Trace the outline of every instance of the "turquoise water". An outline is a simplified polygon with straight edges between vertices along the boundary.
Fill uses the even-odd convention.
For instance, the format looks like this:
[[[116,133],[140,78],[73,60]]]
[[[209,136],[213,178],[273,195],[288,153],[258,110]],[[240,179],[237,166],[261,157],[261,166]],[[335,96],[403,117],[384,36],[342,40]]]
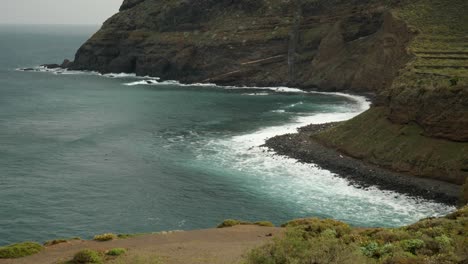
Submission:
[[[293,218],[313,216],[337,218],[359,226],[398,226],[413,222],[422,217],[443,214],[454,208],[375,189],[363,190],[348,186],[346,181],[315,166],[300,164],[291,159],[281,158],[259,147],[267,137],[294,131],[296,127],[313,122],[322,122],[348,119],[369,107],[363,98],[333,94],[304,93],[296,89],[276,88],[267,89],[224,87],[205,85],[181,85],[175,82],[160,82],[153,78],[138,78],[126,75],[110,76],[76,72],[23,72],[14,69],[56,62],[73,57],[74,51],[98,28],[70,26],[0,26],[0,245],[27,240],[41,241],[54,238],[79,236],[86,238],[103,232],[130,233],[180,229],[210,228],[227,218],[250,220],[270,220],[278,224]]]

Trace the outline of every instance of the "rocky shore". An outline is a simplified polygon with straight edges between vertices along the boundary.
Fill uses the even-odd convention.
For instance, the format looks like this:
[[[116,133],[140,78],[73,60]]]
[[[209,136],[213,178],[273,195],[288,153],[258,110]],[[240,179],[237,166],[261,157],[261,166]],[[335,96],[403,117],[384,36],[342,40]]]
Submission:
[[[348,156],[332,148],[326,147],[312,138],[314,134],[324,131],[337,125],[339,123],[327,123],[325,124],[309,125],[299,129],[298,133],[294,134],[288,134],[274,137],[267,140],[265,146],[275,151],[278,155],[282,155],[296,159],[301,162],[315,164],[336,174],[350,181],[350,183],[361,188],[367,188],[373,186],[383,190],[394,191],[398,193],[431,200],[450,205],[457,205],[461,191],[461,186],[445,182],[429,179],[424,179],[391,171]]]

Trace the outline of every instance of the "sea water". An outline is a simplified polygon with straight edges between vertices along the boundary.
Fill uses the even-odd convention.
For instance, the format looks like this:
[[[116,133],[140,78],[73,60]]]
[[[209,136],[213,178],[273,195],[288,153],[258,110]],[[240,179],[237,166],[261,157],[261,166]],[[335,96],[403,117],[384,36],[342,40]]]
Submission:
[[[214,227],[224,219],[231,218],[251,221],[266,220],[279,224],[291,219],[305,217],[335,218],[357,226],[369,227],[378,226],[393,227],[412,223],[423,217],[442,215],[455,208],[374,188],[365,190],[350,186],[347,181],[330,172],[313,165],[302,164],[292,159],[277,156],[261,146],[267,138],[280,134],[296,132],[296,128],[307,124],[346,120],[366,110],[370,106],[365,98],[340,94],[308,93],[298,89],[283,87],[258,88],[252,87],[220,87],[210,84],[181,84],[175,81],[162,81],[153,77],[138,77],[127,74],[102,75],[92,72],[48,71],[37,66],[43,63],[55,63],[74,56],[74,51],[98,28],[73,26],[0,26],[0,245],[27,240],[43,241],[48,239],[80,236],[86,238],[104,232],[125,233],[152,232],[166,230],[184,230]],[[35,71],[18,71],[29,66]]]

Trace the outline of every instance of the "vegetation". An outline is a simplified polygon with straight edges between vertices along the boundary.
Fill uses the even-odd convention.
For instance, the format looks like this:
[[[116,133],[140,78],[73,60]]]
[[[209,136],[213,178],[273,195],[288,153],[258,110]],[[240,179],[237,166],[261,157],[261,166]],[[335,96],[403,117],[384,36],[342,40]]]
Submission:
[[[75,238],[63,239],[59,239],[49,240],[45,242],[44,241],[44,246],[51,246],[63,243],[66,243],[73,240],[81,240],[81,238],[77,237],[73,237]]]
[[[463,182],[463,169],[468,151],[468,143],[463,143],[422,136],[424,130],[416,124],[401,125],[391,123],[386,117],[387,109],[379,107],[374,108],[349,121],[342,123],[335,127],[313,137],[327,145],[335,147],[356,158],[364,159],[369,162],[398,171],[403,168],[408,172],[421,177],[426,177],[430,175],[442,175],[446,181]],[[419,161],[424,158],[424,162]]]
[[[128,251],[126,249],[122,248],[114,248],[106,252],[106,255],[111,256],[119,256],[124,254]]]
[[[345,224],[335,220],[303,219],[292,221],[284,225],[288,229],[284,237],[276,238],[273,242],[253,250],[247,255],[246,264],[272,264],[279,263],[290,264],[314,263],[318,264],[325,263],[355,264],[376,263],[392,264],[442,263],[465,263],[468,259],[468,250],[466,246],[468,242],[468,205],[458,211],[443,218],[428,218],[406,227],[390,229],[377,228],[367,229],[352,228]]]
[[[101,242],[108,241],[118,238],[116,237],[118,236],[112,233],[107,233],[103,234],[94,236],[93,240],[98,241],[103,241]]]
[[[37,243],[33,242],[24,242],[1,247],[0,248],[0,259],[5,258],[18,258],[36,254],[43,250],[43,246]]]
[[[220,224],[216,227],[219,228],[223,228],[236,226],[241,225],[254,225],[268,227],[274,227],[274,224],[270,222],[266,221],[260,221],[252,223],[252,222],[241,221],[241,220],[228,219],[226,220],[225,220]]]
[[[72,261],[72,263],[80,264],[81,263],[103,263],[103,260],[99,253],[99,252],[93,250],[87,249],[83,249],[85,250],[80,251],[74,255],[74,257]]]

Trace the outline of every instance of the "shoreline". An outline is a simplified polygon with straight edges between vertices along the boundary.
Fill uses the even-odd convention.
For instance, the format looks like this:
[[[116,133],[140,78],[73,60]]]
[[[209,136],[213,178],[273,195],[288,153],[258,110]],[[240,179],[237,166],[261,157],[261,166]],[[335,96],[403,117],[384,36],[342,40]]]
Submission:
[[[374,186],[383,191],[391,191],[417,198],[421,198],[453,206],[458,205],[461,186],[440,181],[422,178],[389,170],[346,155],[334,149],[327,147],[315,140],[310,139],[310,135],[321,131],[338,123],[334,123],[310,124],[298,128],[296,133],[292,134],[276,135],[265,140],[264,146],[272,150],[278,155],[289,157],[304,163],[314,164],[324,169],[335,173],[339,177],[347,179],[352,185],[358,188],[368,188]],[[76,74],[91,74],[111,78],[123,78],[151,79],[123,85],[155,85],[176,82],[180,85],[187,86],[193,85],[244,88],[264,89],[276,91],[272,88],[283,89],[299,90],[305,93],[333,94],[348,97],[361,97],[369,104],[359,110],[356,115],[368,110],[371,105],[376,102],[376,94],[371,92],[341,91],[329,91],[314,87],[304,87],[300,85],[295,87],[275,86],[234,86],[212,83],[202,83],[184,84],[174,80],[162,80],[158,77],[140,76],[134,73],[105,73],[89,71],[71,71]],[[57,65],[45,64],[38,67],[16,69],[22,71],[30,71],[61,74],[71,70]]]
[[[349,180],[350,185],[360,188],[367,188],[374,186],[383,191],[388,190],[418,198],[421,198],[453,206],[458,205],[461,186],[440,181],[421,178],[397,172],[350,157],[315,140],[311,140],[309,136],[337,124],[337,121],[332,123],[310,124],[297,128],[298,132],[293,134],[276,135],[265,140],[264,146],[272,150],[278,155],[289,157],[304,163],[314,164],[335,174],[339,177]],[[210,85],[222,87],[265,89],[274,91],[275,86],[226,86],[222,84],[210,83],[183,84],[175,80],[162,80],[158,77],[144,76],[139,76],[134,73],[104,73],[89,71],[70,71],[76,74],[91,74],[111,78],[123,78],[150,79],[155,82],[141,81],[146,83],[131,84],[135,85],[156,85],[168,82],[176,82],[180,85]],[[369,105],[365,109],[359,109],[359,114],[369,109],[376,99],[376,94],[371,92],[341,91],[329,91],[314,87],[304,87],[299,85],[295,87],[276,86],[277,90],[283,88],[300,90],[306,93],[332,94],[351,97],[362,97]],[[30,71],[61,74],[71,70],[55,65],[45,64],[38,67],[16,69],[22,71]]]
[[[392,171],[363,161],[346,155],[332,148],[327,147],[309,136],[334,126],[340,122],[333,122],[335,123],[312,124],[299,128],[297,133],[280,135],[267,139],[263,146],[274,151],[276,155],[285,156],[297,160],[302,163],[315,164],[321,168],[335,173],[337,177],[347,179],[354,187],[366,189],[372,187],[376,187],[383,191],[392,191],[416,198],[420,198],[437,202],[452,206],[457,206],[462,186],[435,180],[421,178]]]

